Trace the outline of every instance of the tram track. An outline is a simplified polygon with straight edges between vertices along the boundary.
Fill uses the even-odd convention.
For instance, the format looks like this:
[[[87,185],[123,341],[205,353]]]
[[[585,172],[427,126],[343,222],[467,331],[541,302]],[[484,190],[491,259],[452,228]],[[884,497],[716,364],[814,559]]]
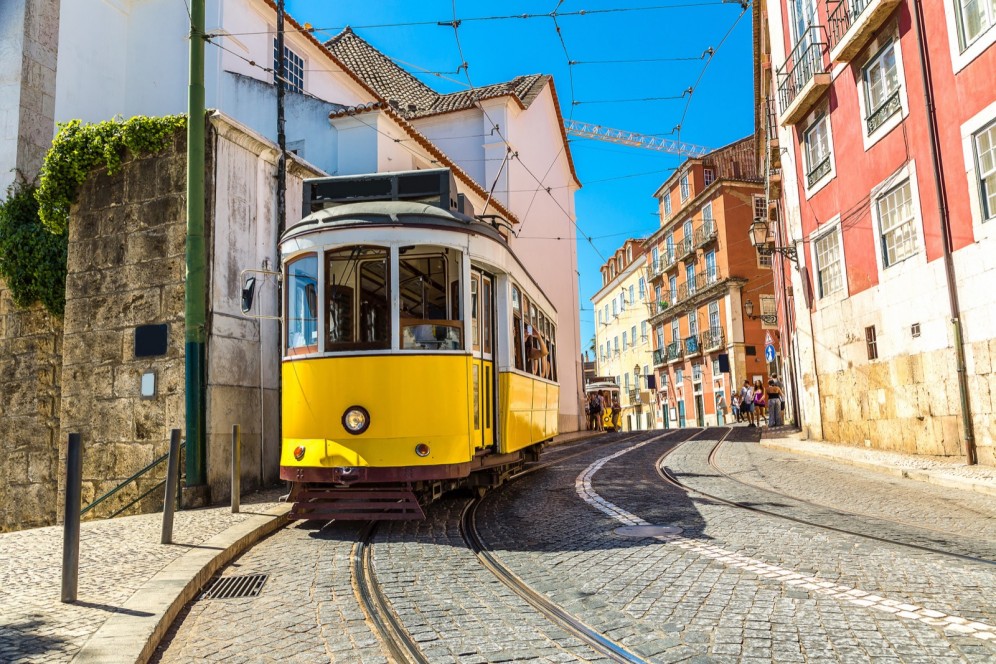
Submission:
[[[390,602],[383,594],[373,571],[372,552],[372,541],[377,529],[377,522],[369,522],[362,532],[360,538],[354,545],[352,556],[352,571],[354,591],[377,636],[397,662],[404,664],[429,664],[430,660],[426,658],[408,632],[391,609]]]
[[[656,472],[666,482],[688,493],[693,493],[725,505],[768,516],[830,531],[892,545],[905,547],[937,555],[950,557],[977,564],[996,565],[996,561],[984,558],[876,535],[866,532],[831,525],[762,508],[742,501],[732,500],[685,485],[668,469],[664,466],[666,459],[686,444],[694,441],[698,436],[694,436],[670,449],[658,458],[655,465]],[[908,524],[876,516],[872,516],[846,511],[798,498],[775,490],[757,486],[734,477],[725,472],[715,461],[715,457],[721,447],[732,432],[734,428],[727,428],[727,432],[714,444],[707,457],[707,462],[712,470],[728,480],[737,484],[787,500],[812,506],[846,519],[870,519],[904,527],[912,527]],[[920,530],[932,530],[916,526],[912,526]],[[956,535],[943,531],[935,531],[948,535]]]

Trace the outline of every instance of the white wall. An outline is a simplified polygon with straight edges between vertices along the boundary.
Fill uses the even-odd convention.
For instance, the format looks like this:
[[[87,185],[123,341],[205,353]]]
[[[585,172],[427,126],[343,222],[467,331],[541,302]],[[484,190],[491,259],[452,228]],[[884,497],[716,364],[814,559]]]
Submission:
[[[17,165],[17,155],[20,111],[23,35],[25,12],[24,0],[0,1],[0,195],[14,180],[13,170]]]

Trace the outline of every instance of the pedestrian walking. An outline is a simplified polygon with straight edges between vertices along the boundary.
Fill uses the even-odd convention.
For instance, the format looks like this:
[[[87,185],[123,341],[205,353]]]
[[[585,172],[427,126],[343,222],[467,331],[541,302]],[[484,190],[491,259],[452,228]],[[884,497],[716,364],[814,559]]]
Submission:
[[[767,403],[763,386],[760,380],[754,382],[753,390],[754,420],[756,425],[760,427],[766,418],[766,407]]]
[[[782,426],[782,392],[780,384],[774,374],[768,381],[767,393],[768,411],[768,427]]]
[[[745,380],[740,392],[741,402],[741,410],[744,417],[748,423],[747,427],[754,427],[754,412],[753,389],[749,381]]]
[[[731,401],[731,406],[732,412],[736,422],[742,422],[742,416],[740,410],[740,398],[739,391],[732,396]]]

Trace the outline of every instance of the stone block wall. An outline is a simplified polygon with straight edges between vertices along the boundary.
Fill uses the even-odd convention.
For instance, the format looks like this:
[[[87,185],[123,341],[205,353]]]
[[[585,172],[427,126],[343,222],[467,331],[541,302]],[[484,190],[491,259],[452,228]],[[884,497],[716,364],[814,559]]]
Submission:
[[[50,524],[55,521],[57,509],[57,475],[64,471],[59,465],[59,415],[62,338],[62,322],[37,305],[25,310],[14,306],[7,288],[0,280],[0,532]]]
[[[186,216],[185,211],[185,134],[179,131],[172,146],[158,155],[137,158],[129,154],[121,170],[113,176],[98,170],[83,184],[71,213],[63,355],[61,421],[61,458],[65,457],[66,440],[70,432],[80,433],[84,445],[82,504],[86,505],[167,451],[170,428],[184,428],[184,300]],[[135,327],[150,324],[167,324],[168,345],[165,357],[135,357]],[[166,472],[164,464],[93,510],[97,517],[107,516],[160,481]],[[141,398],[140,389],[141,374],[152,371],[156,376],[156,395],[150,399]],[[137,509],[149,510],[161,507],[162,491],[154,491]],[[60,479],[60,493],[64,492],[64,479]]]

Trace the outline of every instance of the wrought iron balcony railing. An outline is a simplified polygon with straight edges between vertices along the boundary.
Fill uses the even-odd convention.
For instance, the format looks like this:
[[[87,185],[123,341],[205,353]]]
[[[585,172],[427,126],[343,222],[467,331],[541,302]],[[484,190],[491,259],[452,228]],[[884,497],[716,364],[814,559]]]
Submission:
[[[685,338],[684,341],[684,347],[686,356],[691,356],[699,354],[702,352],[702,346],[700,336],[696,334]]]
[[[700,247],[717,238],[717,226],[715,220],[710,218],[704,220],[702,224],[694,231],[694,247]]]
[[[779,104],[784,113],[803,89],[817,74],[825,72],[824,55],[827,46],[822,27],[818,25],[813,25],[806,29],[800,37],[796,45],[787,57],[782,67],[778,69],[779,85]]]
[[[869,134],[873,133],[879,127],[890,117],[900,110],[901,104],[899,91],[898,89],[867,117],[866,121],[867,129]]]
[[[665,313],[669,308],[673,306],[674,302],[672,299],[670,291],[662,291],[661,300],[657,301],[652,301],[650,304],[650,316],[653,317]]]
[[[725,344],[725,335],[722,327],[713,327],[702,333],[702,342],[703,348],[707,351],[723,347]]]
[[[683,356],[682,351],[682,343],[679,341],[675,341],[667,345],[667,361],[671,362],[682,359]]]
[[[675,245],[675,254],[677,261],[685,258],[693,253],[695,249],[692,236],[687,236]]]
[[[653,350],[652,357],[654,366],[657,367],[661,366],[665,364],[667,360],[667,350],[666,346],[661,348],[657,348]]]
[[[811,187],[829,173],[831,169],[831,163],[830,156],[828,155],[810,171],[808,172],[807,177],[808,186]]]

